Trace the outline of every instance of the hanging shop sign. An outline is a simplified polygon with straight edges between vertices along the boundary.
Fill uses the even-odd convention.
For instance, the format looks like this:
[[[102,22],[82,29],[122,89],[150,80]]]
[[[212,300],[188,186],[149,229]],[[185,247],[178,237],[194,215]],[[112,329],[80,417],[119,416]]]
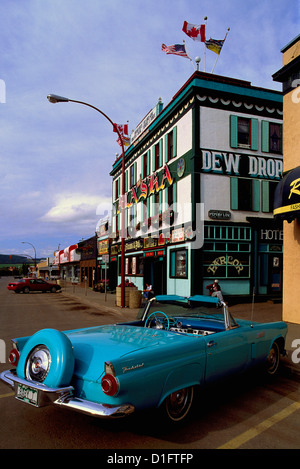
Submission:
[[[245,177],[262,178],[280,180],[283,172],[283,159],[275,158],[232,153],[206,150],[201,150],[202,158],[202,172]]]
[[[98,254],[100,255],[105,254],[109,252],[109,239],[104,240],[98,241]]]

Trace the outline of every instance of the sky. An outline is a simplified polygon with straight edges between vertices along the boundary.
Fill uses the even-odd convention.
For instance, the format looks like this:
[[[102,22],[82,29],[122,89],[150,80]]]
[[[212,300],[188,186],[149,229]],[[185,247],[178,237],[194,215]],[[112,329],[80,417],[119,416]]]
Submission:
[[[213,73],[249,81],[255,86],[281,91],[281,85],[272,80],[272,74],[282,67],[281,49],[300,33],[300,5],[298,0],[291,0],[287,3],[280,0],[50,0],[0,0],[0,236],[0,253],[34,255],[32,244],[38,257],[52,256],[55,251],[93,236],[98,222],[111,207],[112,180],[110,173],[117,154],[122,153],[111,125],[101,114],[86,106],[75,103],[49,103],[46,96],[51,93],[86,102],[99,108],[118,124],[129,124],[129,134],[156,104],[159,98],[167,105],[175,94],[194,72],[196,55],[201,58],[200,70],[204,72],[204,45],[189,38],[182,30],[183,23],[202,24],[207,15],[206,37],[224,39],[227,29],[230,29]],[[175,55],[166,55],[161,49],[161,45],[183,44],[184,39],[192,61]],[[206,50],[206,72],[211,72],[218,56],[213,52]]]

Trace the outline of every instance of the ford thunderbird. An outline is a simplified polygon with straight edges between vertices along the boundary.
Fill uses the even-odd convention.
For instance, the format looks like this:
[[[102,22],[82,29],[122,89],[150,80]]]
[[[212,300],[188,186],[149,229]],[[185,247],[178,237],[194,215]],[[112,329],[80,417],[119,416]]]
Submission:
[[[135,321],[60,332],[54,329],[43,329],[28,337],[13,339],[13,346],[9,359],[14,368],[1,373],[0,377],[3,382],[12,387],[18,400],[38,407],[52,403],[59,407],[81,412],[97,417],[121,417],[142,409],[159,408],[169,421],[178,422],[185,418],[191,408],[196,389],[233,373],[240,373],[253,366],[260,365],[271,376],[277,372],[281,354],[285,354],[285,341],[287,326],[284,322],[258,323],[233,318],[225,304],[220,304],[217,298],[204,296],[182,297],[174,295],[161,295],[150,300]]]

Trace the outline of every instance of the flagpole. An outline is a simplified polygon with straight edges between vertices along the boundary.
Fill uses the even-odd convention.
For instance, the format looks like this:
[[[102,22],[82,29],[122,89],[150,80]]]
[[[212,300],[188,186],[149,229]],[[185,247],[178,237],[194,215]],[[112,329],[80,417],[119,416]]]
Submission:
[[[186,46],[185,40],[183,40],[184,46],[185,44],[185,49],[188,56],[193,65],[195,70],[196,70],[196,68],[195,64],[194,64],[192,59],[191,58]]]
[[[230,31],[230,28],[228,28],[224,39],[222,47],[220,51],[220,52],[217,57],[211,73],[213,74],[214,70],[220,55],[222,49],[226,39],[229,31]]]
[[[206,48],[205,41],[204,42],[204,72],[206,72]],[[205,39],[206,41],[206,30],[207,20],[207,16],[204,17],[205,25]]]

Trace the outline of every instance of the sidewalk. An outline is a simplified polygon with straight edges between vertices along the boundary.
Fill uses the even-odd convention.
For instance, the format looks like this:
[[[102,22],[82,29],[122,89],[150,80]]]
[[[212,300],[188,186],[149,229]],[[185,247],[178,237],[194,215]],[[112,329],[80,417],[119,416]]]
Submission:
[[[140,308],[132,309],[127,307],[123,308],[116,305],[116,295],[109,292],[105,293],[101,293],[78,286],[68,285],[62,288],[62,294],[87,305],[92,306],[115,317],[114,322],[130,321],[135,320]],[[253,309],[253,322],[274,322],[282,320],[282,304],[274,304],[271,302],[264,302],[260,303],[255,303],[253,308],[251,303],[239,304],[228,307],[234,318],[251,320],[252,310]],[[300,324],[288,323],[288,331],[286,343],[286,348],[289,354],[289,362],[291,354],[296,348],[292,348],[293,339],[300,339]],[[300,356],[300,352],[297,354]]]
[[[62,288],[62,294],[71,298],[76,299],[84,304],[98,308],[102,311],[112,315],[117,316],[116,322],[135,320],[139,311],[139,308],[133,309],[127,307],[123,308],[116,305],[116,295],[109,292],[105,293],[100,293],[88,288],[86,289],[77,285],[68,285]]]

